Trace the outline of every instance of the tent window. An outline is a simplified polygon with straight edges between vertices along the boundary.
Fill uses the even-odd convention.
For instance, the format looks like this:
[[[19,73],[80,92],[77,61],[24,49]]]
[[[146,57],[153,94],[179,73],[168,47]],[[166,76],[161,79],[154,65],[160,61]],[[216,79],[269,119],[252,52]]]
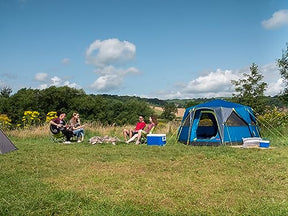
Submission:
[[[233,111],[227,120],[225,124],[227,125],[225,126],[247,126],[247,123],[242,119]]]

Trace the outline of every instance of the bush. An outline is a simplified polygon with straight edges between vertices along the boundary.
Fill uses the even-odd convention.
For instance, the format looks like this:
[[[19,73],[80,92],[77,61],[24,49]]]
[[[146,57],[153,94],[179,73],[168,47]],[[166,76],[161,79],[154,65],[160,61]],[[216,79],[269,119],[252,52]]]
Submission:
[[[274,109],[268,110],[267,110],[265,114],[258,117],[258,119],[260,126],[263,125],[275,128],[276,127],[286,127],[288,124],[288,116],[286,112],[279,110],[275,107]]]

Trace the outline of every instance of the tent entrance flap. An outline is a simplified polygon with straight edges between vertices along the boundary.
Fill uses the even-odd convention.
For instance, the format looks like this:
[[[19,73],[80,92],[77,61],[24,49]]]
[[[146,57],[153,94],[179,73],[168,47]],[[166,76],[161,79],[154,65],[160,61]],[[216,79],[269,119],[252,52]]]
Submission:
[[[215,115],[213,111],[203,110],[199,110],[200,113],[199,122],[197,126],[196,132],[196,136],[197,140],[200,139],[211,139],[217,136],[218,132],[218,128],[216,119]]]

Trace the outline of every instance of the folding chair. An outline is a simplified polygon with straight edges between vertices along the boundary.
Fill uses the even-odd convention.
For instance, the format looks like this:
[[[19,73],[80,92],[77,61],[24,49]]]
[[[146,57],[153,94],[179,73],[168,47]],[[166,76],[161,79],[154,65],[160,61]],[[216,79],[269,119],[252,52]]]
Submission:
[[[149,132],[150,133],[145,134],[147,133],[142,133],[140,143],[142,144],[146,144],[147,142],[147,135],[149,134],[153,134],[154,129],[155,131],[156,126],[153,126]]]
[[[53,125],[50,125],[49,130],[50,128],[50,138],[53,142],[57,143],[61,143],[65,141],[66,139],[62,132],[61,133],[60,129]]]

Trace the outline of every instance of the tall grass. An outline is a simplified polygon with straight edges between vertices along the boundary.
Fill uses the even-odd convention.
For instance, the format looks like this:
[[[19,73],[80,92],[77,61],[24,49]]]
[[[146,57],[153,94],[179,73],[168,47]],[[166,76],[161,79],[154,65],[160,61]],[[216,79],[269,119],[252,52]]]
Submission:
[[[267,139],[271,141],[272,145],[277,146],[288,146],[288,145],[287,126],[274,127],[270,127],[266,125],[263,125],[262,128],[261,132],[261,136],[263,139]]]
[[[157,133],[168,133],[168,140],[166,146],[162,147],[141,145],[128,145],[121,142],[114,146],[106,144],[92,145],[87,142],[69,145],[50,143],[48,130],[46,126],[28,130],[6,132],[19,150],[0,156],[0,215],[166,215],[288,215],[288,183],[287,179],[288,165],[288,148],[281,146],[269,149],[242,149],[225,146],[217,147],[196,147],[180,144],[175,141],[174,130],[178,127],[172,123],[157,128]],[[112,135],[121,136],[123,127],[106,127],[99,125],[87,125],[87,137],[95,135]]]
[[[86,123],[84,127],[85,129],[86,137],[99,136],[103,136],[107,135],[117,137],[121,139],[122,139],[123,134],[122,133],[125,127],[126,128],[132,128],[136,127],[134,125],[114,126],[110,126],[104,125],[98,122],[95,122],[91,123]],[[49,136],[49,126],[50,125],[47,124],[39,126],[24,129],[10,130],[4,132],[8,134],[8,135],[19,138],[37,138],[42,137]],[[175,137],[176,135],[179,124],[180,123],[176,121],[172,121],[172,122],[165,123],[161,122],[159,123],[155,130],[156,133],[164,133],[169,135],[170,136]]]

